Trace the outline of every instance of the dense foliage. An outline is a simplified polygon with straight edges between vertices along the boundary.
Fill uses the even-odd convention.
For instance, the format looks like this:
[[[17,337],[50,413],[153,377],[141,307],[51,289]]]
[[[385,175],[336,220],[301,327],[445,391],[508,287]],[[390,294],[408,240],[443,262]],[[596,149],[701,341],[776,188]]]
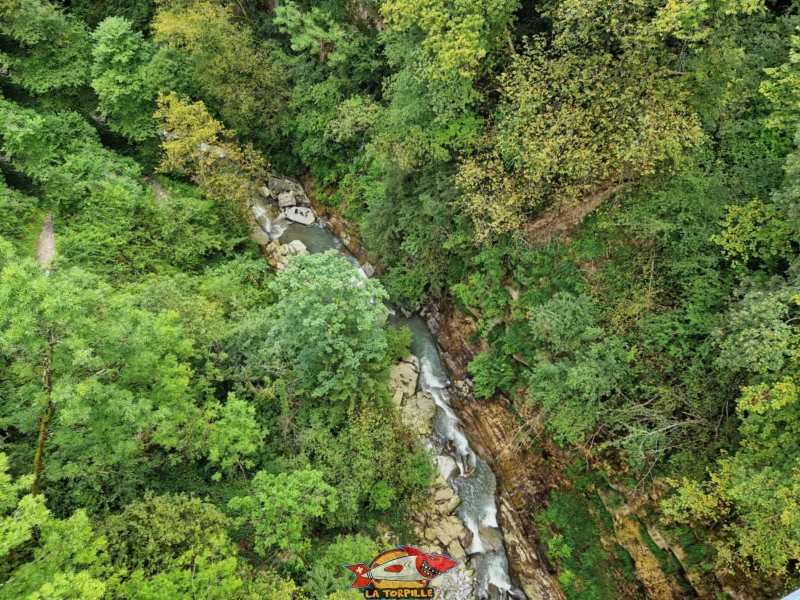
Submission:
[[[376,526],[401,521],[402,506],[429,483],[430,469],[397,422],[387,388],[389,369],[409,343],[387,324],[383,288],[376,280],[363,282],[349,264],[333,254],[299,257],[292,269],[276,278],[250,241],[244,211],[258,181],[270,175],[266,161],[251,144],[273,136],[284,70],[273,63],[249,31],[233,22],[225,8],[210,4],[158,12],[151,36],[108,6],[109,17],[94,25],[47,2],[26,2],[3,7],[0,34],[4,50],[0,126],[2,237],[0,241],[0,483],[1,597],[6,598],[319,598],[344,587],[341,561],[368,561],[376,551]],[[46,269],[37,264],[34,242],[47,212],[54,214],[57,253]],[[240,58],[243,72],[232,71],[227,61]],[[67,49],[58,53],[51,41],[63,39]]]
[[[540,0],[289,0],[278,2],[107,0],[11,0],[0,4],[0,486],[1,597],[172,598],[322,598],[343,587],[338,563],[370,559],[378,524],[403,522],[397,512],[430,477],[424,457],[409,446],[387,402],[387,375],[403,344],[385,323],[384,298],[412,310],[441,295],[470,315],[485,349],[471,364],[476,397],[507,395],[525,432],[541,433],[586,460],[591,486],[571,471],[537,519],[550,557],[570,598],[615,598],[638,593],[626,554],[605,544],[612,531],[598,489],[652,490],[646,514],[683,546],[706,585],[719,592],[732,581],[771,596],[798,584],[800,548],[800,72],[797,3],[767,0]],[[269,170],[313,179],[320,200],[353,221],[379,270],[381,281],[361,281],[331,254],[298,259],[276,277],[247,240],[246,205]],[[46,213],[56,214],[57,253],[47,270],[35,263],[35,241]]]

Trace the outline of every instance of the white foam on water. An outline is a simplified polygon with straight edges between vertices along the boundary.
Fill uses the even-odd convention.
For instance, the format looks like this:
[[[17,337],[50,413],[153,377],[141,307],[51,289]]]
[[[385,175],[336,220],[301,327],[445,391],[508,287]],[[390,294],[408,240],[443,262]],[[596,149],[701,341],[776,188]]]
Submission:
[[[475,522],[466,515],[463,519],[465,525],[472,533],[472,541],[469,547],[465,549],[469,554],[478,554],[486,551],[479,533],[479,528]]]
[[[439,370],[434,369],[433,362],[423,355],[420,359],[420,387],[425,391],[433,393],[434,389],[443,393],[450,383],[446,375]],[[449,407],[450,403],[449,398],[442,394],[442,402]]]
[[[428,391],[432,396],[439,410],[435,420],[436,431],[444,440],[452,444],[454,451],[454,457],[462,475],[467,474],[475,462],[475,456],[462,430],[460,421],[453,411],[446,398],[445,391],[437,388],[427,389],[423,387],[423,391]]]
[[[481,525],[485,527],[499,528],[497,517],[497,506],[493,503],[486,506],[484,515],[481,521]]]
[[[288,220],[282,221],[272,221],[270,229],[268,234],[271,239],[276,240],[280,238],[283,234],[292,224],[292,222]]]

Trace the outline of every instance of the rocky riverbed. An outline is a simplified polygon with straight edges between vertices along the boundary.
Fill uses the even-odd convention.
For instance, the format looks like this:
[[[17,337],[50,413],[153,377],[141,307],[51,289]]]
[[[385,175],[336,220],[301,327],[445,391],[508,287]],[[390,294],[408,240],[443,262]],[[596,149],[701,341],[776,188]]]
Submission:
[[[468,541],[469,532],[462,520],[454,513],[461,504],[461,500],[447,482],[449,478],[458,473],[458,468],[453,458],[444,454],[432,457],[437,472],[428,502],[415,513],[413,524],[418,546],[426,552],[447,555],[458,560],[464,560],[468,557],[462,542]],[[420,363],[416,356],[411,355],[396,365],[390,376],[390,390],[402,420],[417,437],[418,443],[429,448],[428,440],[433,431],[433,422],[436,411],[436,405],[432,396],[427,392],[418,390]],[[455,569],[434,581],[433,585],[439,588],[439,597],[452,600],[473,598],[474,569]]]

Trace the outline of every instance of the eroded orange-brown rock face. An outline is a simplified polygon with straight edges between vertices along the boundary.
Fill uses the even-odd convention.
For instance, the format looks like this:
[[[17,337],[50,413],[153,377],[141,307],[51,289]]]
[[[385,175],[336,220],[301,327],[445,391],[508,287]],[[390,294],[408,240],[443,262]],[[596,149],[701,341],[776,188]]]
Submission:
[[[476,339],[474,322],[447,302],[442,300],[428,304],[422,313],[440,346],[442,358],[452,382],[452,387],[466,433],[472,446],[492,468],[497,478],[498,521],[504,533],[511,575],[531,599],[552,600],[565,598],[559,584],[538,546],[538,531],[531,515],[541,510],[552,486],[552,468],[547,465],[541,450],[533,450],[527,442],[528,434],[506,399],[499,397],[477,401],[472,397],[468,365],[483,348],[482,342]],[[549,448],[551,454],[559,451],[554,448]]]
[[[475,321],[471,319],[456,309],[446,299],[438,299],[426,305],[421,312],[426,321],[429,328],[440,346],[441,356],[451,378],[455,381],[470,382],[468,366],[475,356],[486,348],[485,342],[476,335],[477,327]]]

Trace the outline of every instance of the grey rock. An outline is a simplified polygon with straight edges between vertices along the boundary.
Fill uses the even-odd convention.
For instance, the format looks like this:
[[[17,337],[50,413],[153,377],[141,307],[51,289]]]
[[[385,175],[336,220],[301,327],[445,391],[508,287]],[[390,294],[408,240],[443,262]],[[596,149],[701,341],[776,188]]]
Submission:
[[[454,540],[459,540],[464,536],[466,529],[459,518],[451,515],[443,518],[431,526],[436,535],[437,539],[447,546]]]
[[[301,255],[308,255],[310,254],[303,242],[299,240],[294,240],[282,246],[286,248],[286,256]]]
[[[458,495],[454,495],[445,506],[444,513],[450,515],[454,513],[457,508],[461,505],[462,499]]]
[[[466,557],[466,553],[461,545],[458,540],[453,540],[447,547],[448,552],[451,557],[458,560],[462,559]]]
[[[253,227],[251,235],[251,239],[260,245],[265,246],[269,244],[270,238],[266,232],[262,231],[260,227]]]
[[[284,209],[284,213],[289,220],[305,225],[310,225],[314,223],[316,219],[316,215],[313,210],[314,209],[303,207],[294,206]]]
[[[401,410],[404,423],[420,436],[426,436],[432,434],[433,424],[433,420],[436,410],[436,405],[434,400],[430,393],[426,392],[419,392],[406,400],[405,404]]]
[[[419,360],[416,356],[411,355],[398,363],[391,371],[389,385],[390,389],[393,390],[393,397],[399,391],[401,392],[400,397],[401,401],[413,396],[416,390],[419,374],[420,365]]]
[[[159,131],[159,135],[163,140],[170,141],[175,141],[181,138],[180,137],[180,136],[166,130],[161,130]]]
[[[225,150],[220,146],[208,144],[204,142],[199,145],[199,150],[204,153],[210,153],[219,158],[226,158],[227,154]]]
[[[467,529],[465,535],[462,537],[461,542],[462,547],[466,548],[470,548],[472,546],[474,539],[474,535],[473,530]]]
[[[273,178],[275,177],[269,179],[267,186],[273,195],[276,196],[283,192],[293,190],[292,182],[290,180],[279,178]]]
[[[294,192],[290,190],[282,192],[278,195],[278,203],[280,208],[287,208],[295,206],[297,203]]]
[[[442,478],[446,481],[454,474],[458,474],[459,470],[455,461],[452,457],[444,455],[438,455],[434,457],[433,461]]]
[[[437,504],[440,503],[445,503],[451,500],[454,495],[453,490],[447,487],[437,490],[434,494],[434,500]]]
[[[393,393],[392,399],[395,405],[398,410],[400,409],[404,398],[403,389],[396,389]]]
[[[479,529],[479,535],[482,543],[486,551],[497,552],[502,546],[502,536],[499,530],[494,528],[481,526]]]
[[[262,206],[258,204],[254,204],[251,208],[256,221],[260,227],[265,233],[269,233],[271,228],[272,223],[267,214],[266,209]]]
[[[283,193],[288,192],[294,193],[294,204],[306,206],[310,206],[310,202],[302,186],[299,182],[286,178],[273,177],[268,180],[267,186],[271,193],[272,197],[277,198]]]

